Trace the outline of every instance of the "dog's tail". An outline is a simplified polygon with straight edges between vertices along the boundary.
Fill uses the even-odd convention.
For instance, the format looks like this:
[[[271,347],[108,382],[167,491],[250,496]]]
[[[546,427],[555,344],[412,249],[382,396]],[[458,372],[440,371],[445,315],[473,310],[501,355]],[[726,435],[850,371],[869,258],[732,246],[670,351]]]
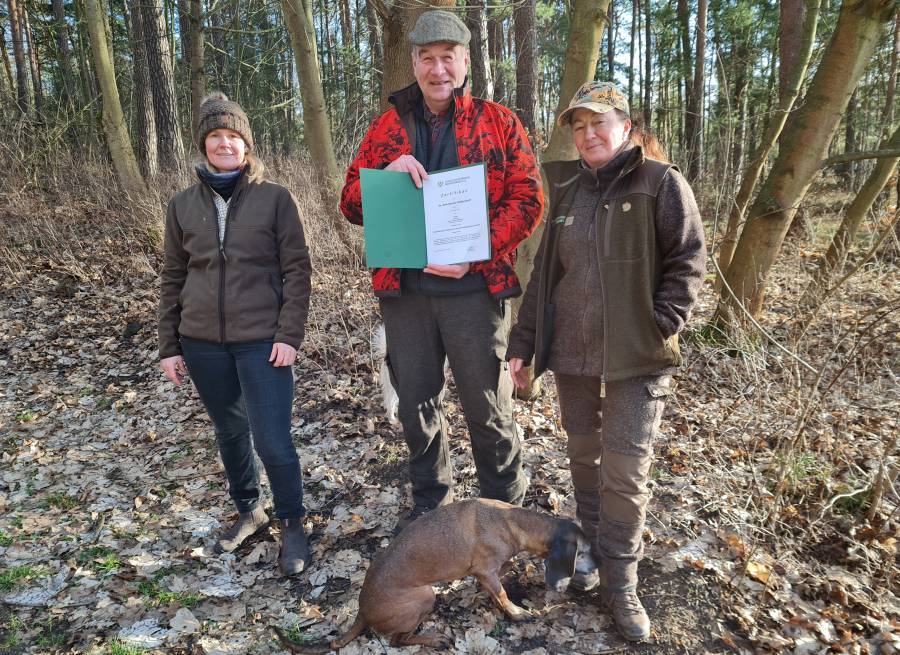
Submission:
[[[367,625],[361,614],[358,614],[355,621],[347,632],[331,641],[320,641],[300,644],[291,640],[284,630],[277,626],[272,626],[283,646],[291,652],[307,655],[323,655],[332,651],[336,651],[345,646],[360,635],[366,629]]]
[[[353,624],[345,634],[331,641],[330,646],[332,650],[337,650],[345,646],[360,635],[366,629],[367,625],[361,614],[358,614]]]
[[[371,337],[370,346],[374,360],[383,360],[387,354],[387,349],[385,328],[383,324],[379,322],[374,329]]]

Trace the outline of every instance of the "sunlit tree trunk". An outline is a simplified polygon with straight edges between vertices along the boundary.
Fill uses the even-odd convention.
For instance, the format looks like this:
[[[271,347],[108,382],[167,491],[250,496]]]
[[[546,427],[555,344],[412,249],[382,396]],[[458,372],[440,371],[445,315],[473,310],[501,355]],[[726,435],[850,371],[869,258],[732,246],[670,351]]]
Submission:
[[[892,18],[896,7],[894,0],[859,0],[843,3],[834,32],[810,85],[803,104],[797,112],[791,128],[784,134],[784,144],[756,200],[748,211],[748,219],[726,275],[727,283],[734,295],[723,289],[716,315],[716,320],[729,322],[739,315],[737,305],[742,304],[753,317],[760,313],[764,303],[766,282],[797,208],[804,198],[817,172],[852,93],[872,55],[882,23]]]
[[[516,7],[514,11],[514,19],[516,46],[516,106],[518,115],[530,136],[534,141],[536,122],[536,109],[537,61],[535,25],[535,0],[522,0]]]
[[[114,169],[121,185],[127,192],[138,193],[147,190],[140,173],[128,135],[123,114],[112,60],[110,59],[105,27],[106,17],[99,4],[99,0],[84,0],[87,23],[91,41],[91,49],[96,73],[101,89],[103,111],[102,120],[107,144]]]
[[[131,24],[134,84],[134,114],[137,140],[137,150],[140,169],[146,180],[153,177],[158,173],[157,139],[155,120],[149,70],[146,55],[146,38],[140,4],[143,0],[128,0],[131,11]]]
[[[609,0],[573,0],[570,18],[570,29],[567,46],[565,63],[556,115],[563,111],[580,86],[589,81],[593,80],[599,55],[599,45],[609,3]],[[546,150],[543,157],[545,161],[575,159],[577,156],[569,129],[557,126],[554,122],[554,127]]]
[[[157,136],[157,152],[160,166],[169,171],[180,173],[184,168],[184,152],[178,118],[177,98],[175,91],[174,78],[162,4],[162,0],[140,0],[143,30],[145,35],[146,52],[154,107],[154,114]]]
[[[19,0],[8,0],[8,9],[16,75],[16,84],[17,102],[20,112],[23,116],[28,114],[30,110],[30,103],[28,87],[28,75],[25,58],[24,37],[23,39],[24,30],[20,19]]]
[[[797,46],[798,54],[792,65],[792,77],[786,81],[785,91],[780,96],[778,111],[772,117],[750,164],[744,172],[740,187],[731,207],[724,237],[720,243],[718,260],[719,272],[716,285],[719,290],[723,288],[721,276],[729,269],[746,210],[765,164],[773,147],[781,135],[795,102],[806,74],[814,43],[821,0],[804,0],[806,4],[804,15],[804,22],[800,30],[804,38]]]

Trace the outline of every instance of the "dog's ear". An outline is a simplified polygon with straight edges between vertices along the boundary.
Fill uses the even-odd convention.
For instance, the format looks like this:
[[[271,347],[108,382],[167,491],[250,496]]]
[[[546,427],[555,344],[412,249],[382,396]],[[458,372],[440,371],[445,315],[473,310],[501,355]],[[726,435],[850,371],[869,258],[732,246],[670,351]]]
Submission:
[[[568,586],[575,571],[578,548],[578,536],[581,530],[573,523],[566,521],[559,526],[552,539],[549,552],[545,560],[545,582],[549,588],[559,592],[564,591]]]

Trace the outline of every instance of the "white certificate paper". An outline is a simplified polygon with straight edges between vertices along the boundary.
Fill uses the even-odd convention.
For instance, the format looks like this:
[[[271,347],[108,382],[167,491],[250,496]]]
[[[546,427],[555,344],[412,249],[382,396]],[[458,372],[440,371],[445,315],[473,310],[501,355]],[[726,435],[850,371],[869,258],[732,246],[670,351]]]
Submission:
[[[490,240],[486,183],[486,168],[484,162],[473,165],[429,173],[423,185],[427,256],[429,264],[453,264],[490,260]]]

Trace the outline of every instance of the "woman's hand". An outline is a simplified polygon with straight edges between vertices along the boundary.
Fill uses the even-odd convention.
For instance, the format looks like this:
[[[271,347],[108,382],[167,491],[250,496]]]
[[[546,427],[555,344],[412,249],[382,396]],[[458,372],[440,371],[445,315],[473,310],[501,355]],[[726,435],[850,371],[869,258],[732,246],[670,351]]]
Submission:
[[[470,263],[463,263],[461,264],[452,264],[448,265],[434,264],[428,264],[424,271],[426,273],[439,276],[460,279],[470,271]]]
[[[529,380],[525,368],[524,359],[515,357],[508,360],[510,375],[515,386],[520,389],[527,387]]]
[[[274,343],[269,360],[276,367],[289,366],[293,364],[296,358],[297,350],[287,344],[279,342]]]
[[[164,358],[160,361],[160,365],[166,376],[170,380],[177,386],[180,386],[187,372],[186,365],[181,354]]]

